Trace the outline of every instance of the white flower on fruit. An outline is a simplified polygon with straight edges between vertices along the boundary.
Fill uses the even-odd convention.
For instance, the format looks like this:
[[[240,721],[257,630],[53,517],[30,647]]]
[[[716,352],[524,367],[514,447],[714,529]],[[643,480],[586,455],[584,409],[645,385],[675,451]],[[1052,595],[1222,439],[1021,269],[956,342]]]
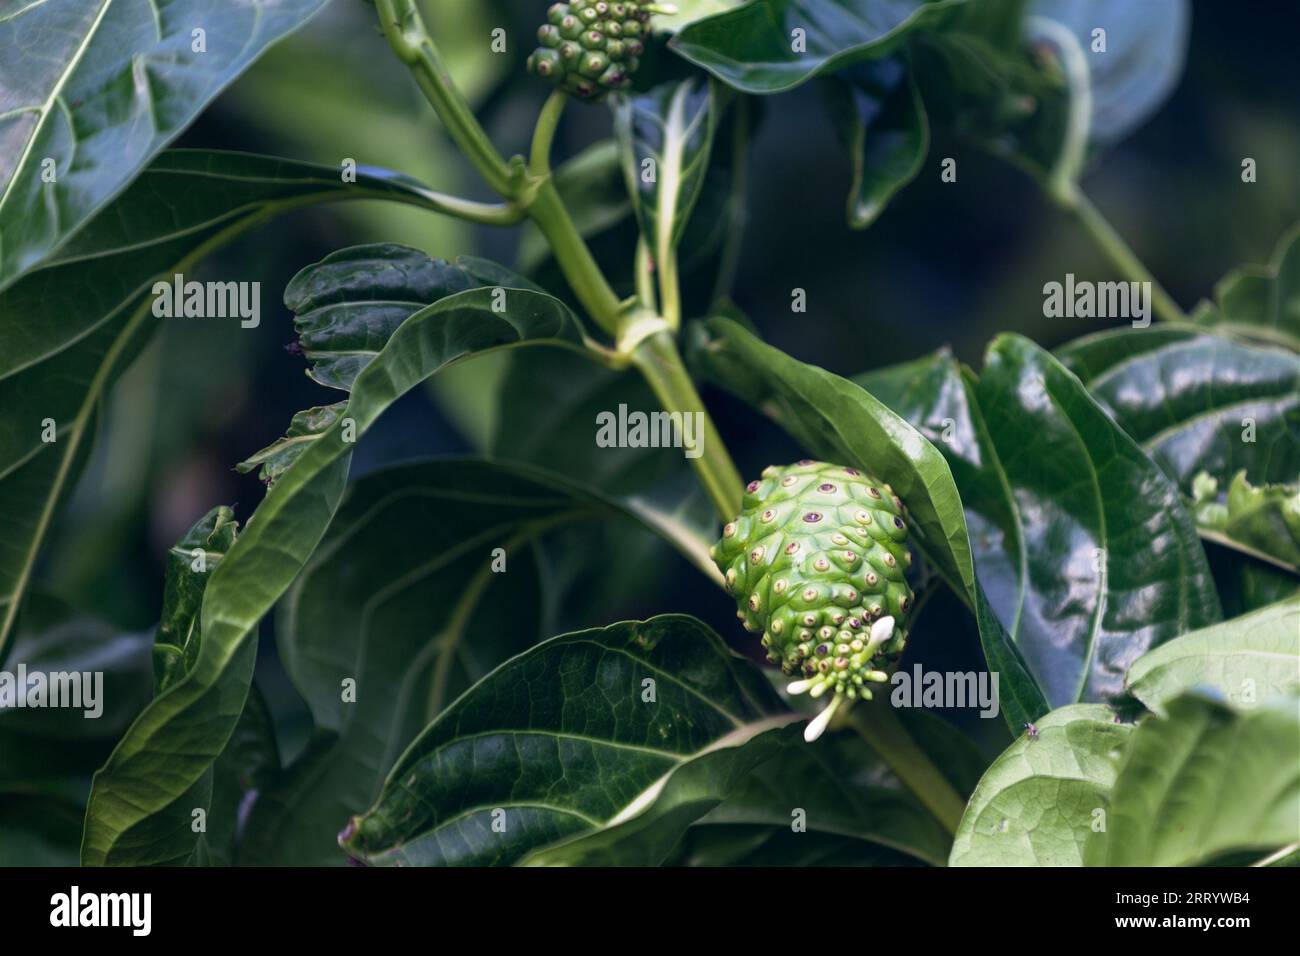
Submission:
[[[884,616],[872,624],[868,641],[860,654],[868,661],[881,646],[894,635],[895,619],[891,616]],[[807,725],[804,735],[806,741],[812,743],[822,735],[845,698],[837,692],[830,703]],[[790,683],[785,690],[792,695],[807,693],[814,698],[820,697],[833,683],[823,674],[811,678]],[[866,679],[882,683],[888,682],[888,675],[884,671],[876,670],[865,673]],[[871,692],[864,687],[861,692],[863,697],[870,700]]]

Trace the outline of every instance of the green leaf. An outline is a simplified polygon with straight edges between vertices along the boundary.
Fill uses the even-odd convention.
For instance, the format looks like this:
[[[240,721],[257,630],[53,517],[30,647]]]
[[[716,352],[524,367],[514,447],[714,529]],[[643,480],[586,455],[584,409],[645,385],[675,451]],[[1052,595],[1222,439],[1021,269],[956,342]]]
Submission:
[[[1294,351],[1300,351],[1300,224],[1296,224],[1281,238],[1270,266],[1243,266],[1224,277],[1215,287],[1216,307],[1201,308],[1193,316],[1193,320],[1213,328],[1282,345]]]
[[[531,282],[487,260],[461,256],[455,262],[432,258],[420,250],[393,243],[377,243],[344,248],[301,270],[285,288],[284,303],[294,314],[300,349],[312,365],[309,375],[320,384],[345,391],[351,388],[353,381],[391,337],[395,329],[415,312],[456,292],[485,287],[539,291]],[[503,317],[499,327],[470,312],[458,333],[481,337],[466,345],[481,352],[503,336],[510,339],[509,312],[504,298],[498,311]],[[557,315],[555,337],[558,343],[581,348],[581,328],[567,308]]]
[[[1062,363],[1079,377],[1100,404],[1176,482],[1185,495],[1193,495],[1192,480],[1202,470],[1225,485],[1242,468],[1254,483],[1292,482],[1300,472],[1300,362],[1284,349],[1249,345],[1220,336],[1182,328],[1160,326],[1141,330],[1127,329],[1090,335],[1071,343],[1058,351]]]
[[[1203,471],[1193,482],[1194,494],[1193,507],[1199,530],[1203,537],[1291,571],[1300,573],[1300,484],[1251,486],[1244,470],[1234,475],[1223,503],[1217,497],[1218,482]]]
[[[724,801],[694,824],[680,852],[682,862],[710,865],[788,865],[803,854],[841,854],[856,865],[884,863],[945,865],[952,839],[859,735],[850,731],[826,734],[810,746],[797,735],[783,741],[779,752],[748,775]],[[924,728],[920,744],[938,767],[960,769],[964,778],[957,784],[963,798],[970,793],[984,765],[967,740],[938,718],[919,712],[906,722]],[[743,841],[743,852],[731,851],[725,862],[716,857],[724,833]],[[791,835],[796,810],[806,830]],[[804,839],[814,844],[814,848],[797,846]]]
[[[1300,710],[1294,697],[1239,712],[1198,694],[1189,694],[1166,702],[1164,716],[1149,716],[1138,725],[1127,744],[1112,790],[1106,830],[1090,835],[1084,858],[1088,866],[1196,866],[1227,855],[1250,852],[1259,859],[1300,841]]]
[[[496,290],[484,288],[457,293],[418,311],[399,326],[373,360],[356,376],[344,414],[326,431],[319,434],[277,480],[209,581],[203,604],[201,648],[193,668],[146,709],[97,775],[88,812],[82,862],[179,863],[191,857],[196,839],[188,823],[191,808],[210,802],[210,770],[235,728],[251,678],[256,642],[248,640],[258,622],[295,578],[321,539],[341,498],[354,440],[359,439],[392,402],[446,365],[470,356],[477,347],[494,348],[553,341],[554,332],[576,322],[563,304],[544,294],[518,289],[506,291],[507,313],[495,312]]]
[[[431,194],[405,177],[379,170],[360,170],[355,183],[342,183],[338,169],[237,153],[173,150],[158,157],[144,173],[49,262],[0,294],[0,471],[0,629],[0,660],[4,654],[24,590],[29,586],[37,554],[89,450],[97,411],[110,385],[142,349],[159,324],[151,309],[153,280],[187,273],[210,252],[271,216],[293,208],[334,199],[385,198],[427,206]],[[54,421],[58,441],[43,441],[46,418]]]
[[[990,599],[1015,639],[1051,704],[1104,700],[1122,694],[1125,670],[1145,651],[1183,633],[1217,622],[1222,614],[1204,553],[1176,487],[1053,357],[1022,337],[1006,335],[994,341],[974,393],[1005,477],[1022,542],[1017,592],[990,587]]]
[[[339,839],[350,856],[376,865],[515,864],[533,850],[580,835],[599,834],[588,847],[602,859],[624,851],[639,862],[657,862],[669,854],[688,825],[723,799],[730,786],[772,752],[783,732],[777,728],[793,719],[757,668],[728,651],[716,634],[690,617],[669,615],[556,637],[505,663],[460,698],[419,736],[392,770],[376,805],[350,822]]]
[[[1019,686],[1013,660],[1007,662],[1003,636],[1017,647],[1042,694],[1056,706],[1119,696],[1125,668],[1148,647],[1219,618],[1218,605],[1203,553],[1189,529],[1191,523],[1170,483],[1088,397],[1077,381],[1048,355],[1023,338],[1003,336],[991,347],[985,372],[978,381],[945,353],[859,377],[859,381],[912,423],[948,458],[965,507],[979,579],[988,600],[987,614],[979,614],[987,661],[1014,693]]]
[[[296,29],[324,5],[324,0],[260,0],[228,5],[208,0],[174,0],[161,12],[151,3],[104,0],[98,3],[12,3],[0,20],[0,89],[6,90],[0,122],[0,154],[8,157],[0,169],[0,290],[52,253],[120,191],[269,45]]]
[[[978,580],[975,611],[986,663],[991,672],[1000,674],[1001,711],[1013,734],[1049,710],[1042,688],[1027,667],[1020,646],[1022,617],[1015,612],[1024,590],[1029,559],[1019,515],[1012,500],[1010,485],[974,395],[975,376],[960,367],[945,349],[930,356],[856,377],[855,381],[919,430],[946,458],[962,498]]]
[[[849,225],[855,229],[865,229],[879,216],[893,195],[918,175],[929,146],[929,125],[919,92],[900,59],[887,59],[861,65],[826,79],[823,88],[828,110],[849,152],[853,170],[853,182],[849,192],[847,211]]]
[[[1155,713],[1164,713],[1166,703],[1184,692],[1199,688],[1211,689],[1236,706],[1244,708],[1275,696],[1293,695],[1300,686],[1300,595],[1286,601],[1174,639],[1138,659],[1127,672],[1129,691]]]
[[[953,11],[961,8],[965,0],[751,0],[741,6],[689,24],[670,41],[671,49],[735,89],[754,94],[771,94],[795,88],[816,75],[838,70],[862,61],[887,56],[913,33],[936,28],[946,22]]]
[[[232,508],[218,505],[201,518],[167,553],[163,608],[154,644],[155,685],[158,692],[164,691],[192,668],[199,654],[202,599],[211,573],[236,541],[237,527]]]
[[[695,78],[661,85],[647,93],[619,98],[615,108],[615,133],[621,149],[626,186],[643,236],[658,264],[668,263],[674,255],[703,187],[716,130],[725,101],[714,82]]]
[[[314,407],[295,413],[284,436],[236,465],[236,472],[247,473],[257,470],[259,479],[270,488],[283,473],[287,471],[312,442],[337,422],[346,406],[346,402],[339,402],[332,405]]]
[[[1081,866],[1087,841],[1100,811],[1106,812],[1121,752],[1133,728],[1117,722],[1108,707],[1094,704],[1075,704],[1052,711],[1036,723],[1036,733],[1027,732],[1013,743],[987,770],[972,796],[954,841],[949,863],[954,866]]]
[[[243,859],[280,865],[320,865],[345,862],[335,839],[342,821],[375,801],[388,771],[413,737],[459,695],[501,662],[538,642],[549,599],[549,571],[534,546],[576,523],[630,523],[635,517],[606,498],[565,478],[517,465],[454,458],[399,466],[363,477],[351,487],[325,539],[281,603],[276,621],[281,655],[293,683],[313,711],[314,741],[307,753],[261,795],[250,820]],[[339,689],[348,678],[356,682],[356,702],[342,702]]]

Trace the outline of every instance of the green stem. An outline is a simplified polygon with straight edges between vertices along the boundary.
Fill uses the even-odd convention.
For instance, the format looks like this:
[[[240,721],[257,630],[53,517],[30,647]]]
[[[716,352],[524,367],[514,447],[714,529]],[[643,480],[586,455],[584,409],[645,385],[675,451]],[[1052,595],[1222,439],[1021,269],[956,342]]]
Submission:
[[[653,274],[653,259],[648,245],[643,237],[638,240],[634,266],[637,297],[643,308],[657,313],[657,302]]]
[[[435,192],[431,190],[421,190],[420,194],[424,201],[422,205],[429,209],[467,221],[488,225],[507,226],[518,224],[528,216],[525,208],[515,203],[483,203]]]
[[[533,137],[530,154],[529,171],[532,176],[541,179],[549,176],[551,172],[549,157],[559,121],[568,100],[568,95],[562,90],[557,89],[548,97],[538,118]]]
[[[697,446],[690,461],[722,520],[729,521],[740,512],[743,481],[684,366],[672,335],[666,330],[647,335],[631,352],[633,363],[640,369],[665,410],[685,414],[700,413],[703,427],[696,435]]]
[[[453,140],[493,189],[503,196],[513,196],[514,178],[509,167],[480,125],[469,104],[453,81],[424,25],[413,0],[375,0],[383,32],[395,54],[411,69],[419,86],[447,128]]]
[[[552,180],[548,178],[539,185],[528,207],[529,213],[548,241],[558,264],[578,300],[596,323],[612,335],[616,335],[623,309],[620,300],[609,285],[586,244],[577,230]]]
[[[1076,189],[1071,200],[1063,200],[1058,197],[1058,202],[1077,219],[1116,269],[1129,281],[1149,282],[1152,292],[1152,305],[1157,317],[1165,321],[1186,323],[1190,319],[1160,284],[1104,216],[1088,199],[1082,192]]]
[[[948,781],[908,733],[887,698],[881,696],[865,707],[860,705],[851,710],[847,722],[884,761],[949,833],[955,835],[965,810],[965,802]]]

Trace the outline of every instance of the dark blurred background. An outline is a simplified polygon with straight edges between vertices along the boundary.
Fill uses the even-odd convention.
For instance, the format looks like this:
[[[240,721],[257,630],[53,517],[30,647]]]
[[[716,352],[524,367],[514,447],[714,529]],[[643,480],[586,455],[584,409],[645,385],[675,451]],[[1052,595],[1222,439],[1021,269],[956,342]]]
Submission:
[[[924,170],[867,232],[850,232],[843,218],[850,166],[811,86],[767,101],[751,154],[748,221],[734,293],[736,303],[768,340],[801,359],[847,376],[921,355],[946,344],[977,369],[987,340],[1001,330],[1022,332],[1048,348],[1100,327],[1097,321],[1042,318],[1042,285],[1065,276],[1112,278],[1090,240],[1013,167],[936,132]],[[284,350],[294,331],[279,296],[296,270],[343,246],[382,240],[413,244],[438,257],[471,253],[513,264],[520,231],[480,229],[413,210],[367,203],[328,207],[274,222],[219,254],[204,270],[211,276],[262,282],[262,326],[229,334],[230,324],[172,321],[113,393],[93,461],[45,557],[41,575],[53,590],[125,629],[150,628],[159,614],[165,549],[215,503],[234,503],[245,521],[264,492],[256,477],[237,475],[232,465],[279,437],[296,410],[341,399],[306,378],[303,360]],[[1083,182],[1086,191],[1186,310],[1211,293],[1214,282],[1239,263],[1267,261],[1281,232],[1300,217],[1300,73],[1297,69],[1297,7],[1265,0],[1195,1],[1186,72],[1169,102],[1135,134],[1100,157]],[[374,27],[374,8],[358,0],[336,0],[313,23],[258,62],[177,145],[279,154],[334,165],[346,157],[407,172],[441,190],[489,199],[446,140],[437,121]],[[547,4],[539,0],[439,0],[423,4],[434,37],[504,154],[524,150],[546,88],[521,68]],[[503,363],[491,358],[467,362],[402,400],[358,446],[353,474],[419,455],[473,453],[496,428],[493,394]],[[625,619],[676,609],[698,612],[738,644],[742,639],[728,602],[677,558],[664,556],[654,589],[643,589],[601,612]],[[801,451],[728,396],[705,394],[745,475]],[[926,640],[945,665],[979,667],[973,623],[947,598],[926,608]],[[557,160],[609,135],[610,110],[574,104],[557,140]],[[305,728],[277,665],[267,624],[259,677],[288,725]],[[597,242],[603,254],[632,255],[625,229]],[[487,38],[497,25],[508,29],[510,52],[490,53]],[[939,160],[958,158],[958,183],[940,183]],[[1258,161],[1258,183],[1242,184],[1239,165],[1246,155]],[[789,311],[793,287],[808,290],[808,313]]]

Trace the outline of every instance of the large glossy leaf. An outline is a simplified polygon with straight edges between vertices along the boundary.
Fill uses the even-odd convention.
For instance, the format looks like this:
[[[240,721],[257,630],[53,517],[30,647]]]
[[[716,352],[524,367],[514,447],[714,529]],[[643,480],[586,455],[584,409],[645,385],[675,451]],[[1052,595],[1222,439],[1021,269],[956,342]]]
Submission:
[[[768,412],[810,451],[827,459],[856,465],[890,482],[912,515],[911,526],[919,532],[916,545],[977,616],[988,668],[1001,674],[1002,714],[1014,731],[1049,710],[1041,690],[1021,658],[1010,623],[1004,625],[989,603],[984,584],[977,582],[966,517],[949,462],[926,437],[862,386],[796,360],[764,344],[740,326],[728,320],[710,320],[709,328],[715,338],[698,351],[699,360],[708,374],[746,400]],[[1011,572],[996,563],[991,566],[995,583]],[[1003,527],[991,518],[976,531]],[[981,466],[970,466],[966,472],[978,473]],[[1007,561],[995,555],[990,561]],[[997,476],[987,478],[996,486]],[[967,434],[973,425],[966,421]]]
[[[255,642],[248,640],[260,619],[294,580],[324,533],[341,498],[353,444],[392,402],[446,365],[471,355],[475,347],[495,348],[550,340],[556,329],[576,322],[563,304],[545,294],[516,289],[506,292],[507,313],[495,312],[496,289],[473,289],[441,299],[403,322],[372,361],[356,376],[345,411],[327,430],[313,437],[285,472],[279,475],[243,532],[212,575],[203,598],[201,650],[192,669],[145,710],[95,778],[82,853],[84,862],[167,863],[188,860],[196,842],[187,822],[194,798],[210,799],[201,786],[238,722],[249,684]],[[492,331],[485,336],[475,317]]]
[[[978,580],[976,616],[987,667],[1000,675],[1003,714],[1012,732],[1019,733],[1025,722],[1037,719],[1049,709],[1042,687],[1030,672],[1018,646],[1021,635],[1021,617],[1016,613],[1029,558],[1019,515],[1014,507],[1007,478],[974,396],[975,376],[961,369],[946,350],[924,358],[859,376],[854,380],[918,429],[946,458],[962,498]]]
[[[458,700],[418,737],[393,769],[375,806],[350,822],[339,838],[350,855],[373,864],[439,865],[512,863],[551,843],[594,833],[601,854],[616,853],[624,835],[628,852],[639,862],[658,862],[671,851],[688,825],[717,804],[744,774],[774,752],[791,717],[756,666],[732,654],[712,631],[690,617],[670,615],[556,637],[505,663]]]
[[[863,60],[879,58],[894,50],[913,32],[931,29],[945,22],[954,10],[962,8],[963,0],[752,0],[742,6],[693,22],[678,32],[669,45],[679,54],[710,72],[724,83],[748,93],[769,94],[791,89],[819,74],[841,69]]]
[[[1209,688],[1235,705],[1244,708],[1276,696],[1293,695],[1300,689],[1300,595],[1291,599],[1174,639],[1138,659],[1128,671],[1129,691],[1152,710],[1161,713],[1169,700],[1195,688]]]
[[[308,374],[321,385],[348,391],[359,372],[370,363],[400,324],[417,311],[452,294],[473,288],[538,289],[531,282],[489,261],[463,256],[453,262],[434,258],[419,250],[398,244],[380,243],[344,248],[301,270],[286,287],[284,301],[294,314],[299,347],[312,366]],[[461,319],[445,319],[451,332],[473,351],[481,351],[514,335],[506,298],[500,297],[494,313],[502,316],[497,326],[472,309]],[[553,336],[555,344],[578,348],[582,340],[581,329],[573,315],[566,308],[555,312],[556,320]]]
[[[307,753],[258,798],[240,860],[288,865],[344,863],[336,838],[342,820],[372,804],[399,754],[433,718],[490,669],[539,641],[547,614],[549,573],[532,547],[556,531],[578,522],[629,522],[631,515],[602,496],[559,477],[532,468],[474,460],[453,459],[403,465],[366,476],[352,486],[321,545],[279,607],[277,629],[281,655],[292,681],[312,710],[315,738]],[[342,700],[343,681],[355,680],[355,700]]]
[[[1300,361],[1285,349],[1248,345],[1225,337],[1191,330],[1163,326],[1141,330],[1128,329],[1096,334],[1074,341],[1059,351],[1060,360],[1079,377],[1102,406],[1178,484],[1186,496],[1193,494],[1192,479],[1203,470],[1225,486],[1236,472],[1243,469],[1252,483],[1293,482],[1300,473]]]
[[[1094,704],[1076,704],[1055,710],[1038,721],[1035,733],[1025,733],[992,764],[976,788],[956,835],[949,862],[955,866],[1048,866],[1081,865],[1092,828],[1104,819],[1121,752],[1132,728],[1117,722],[1108,707]]]
[[[96,411],[108,387],[137,354],[160,323],[150,309],[152,284],[158,278],[187,272],[208,253],[272,215],[296,207],[334,199],[384,198],[426,206],[432,195],[404,177],[382,171],[361,170],[355,183],[342,183],[338,169],[244,154],[200,151],[166,152],[49,262],[0,294],[0,531],[0,656],[2,660],[23,593],[29,584],[37,553],[52,524],[59,504],[75,482],[79,461],[89,450]],[[43,442],[43,420],[55,421],[58,441]]]
[[[9,1],[0,5],[0,227],[0,290],[45,258],[136,177],[140,170],[269,45],[299,26],[324,5],[324,0],[247,0],[238,4],[205,0],[171,0],[160,5],[138,0],[100,0],[82,3]]]
[[[924,433],[948,458],[965,507],[978,574],[994,616],[1023,655],[1043,695],[1054,705],[1119,696],[1125,669],[1150,646],[1218,619],[1218,604],[1203,553],[1174,487],[1052,358],[1024,339],[1004,336],[990,348],[986,370],[978,382],[945,352],[858,379]],[[999,630],[982,620],[988,666],[998,670]]]
[[[1009,627],[1050,704],[1103,700],[1122,694],[1124,672],[1141,654],[1167,640],[1220,620],[1220,606],[1201,544],[1176,487],[1088,394],[1077,379],[1048,354],[1021,336],[1001,336],[991,346],[975,394],[1008,486],[1023,542],[1018,590],[989,596]]]
[[[919,92],[900,59],[885,59],[846,70],[824,81],[825,100],[832,119],[849,152],[853,175],[847,203],[847,218],[851,228],[864,229],[877,219],[893,195],[914,178],[919,171],[929,146],[929,125]]]
[[[1300,707],[1295,696],[1239,711],[1203,696],[1188,694],[1167,702],[1164,715],[1144,718],[1129,739],[1110,796],[1110,810],[1105,831],[1091,834],[1084,853],[1087,865],[1118,866],[1196,866],[1233,854],[1252,853],[1258,859],[1300,841]]]
[[[701,192],[709,166],[709,159],[724,100],[715,83],[694,77],[683,81],[664,84],[645,94],[623,97],[615,110],[615,131],[620,145],[627,188],[643,236],[658,264],[668,263],[675,253]]]

